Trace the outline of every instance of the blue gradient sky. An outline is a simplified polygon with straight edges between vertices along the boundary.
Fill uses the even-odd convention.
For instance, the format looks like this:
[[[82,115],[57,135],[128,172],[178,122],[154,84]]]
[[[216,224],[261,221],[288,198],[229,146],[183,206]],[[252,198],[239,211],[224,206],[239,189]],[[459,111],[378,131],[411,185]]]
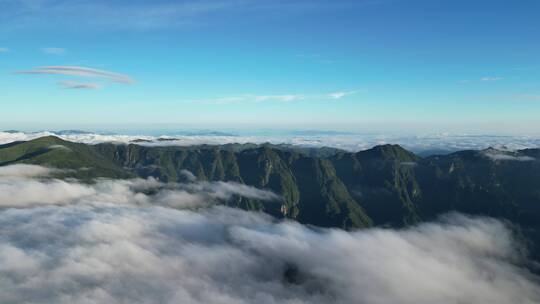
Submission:
[[[540,0],[509,1],[375,0],[249,1],[245,0],[127,1],[0,0],[0,128],[81,128],[92,125],[182,125],[202,128],[233,127],[332,129],[359,131],[522,133],[540,134]],[[90,68],[124,74],[135,82],[130,84],[116,82],[114,77],[84,77],[69,75],[34,74],[42,66],[66,66]]]

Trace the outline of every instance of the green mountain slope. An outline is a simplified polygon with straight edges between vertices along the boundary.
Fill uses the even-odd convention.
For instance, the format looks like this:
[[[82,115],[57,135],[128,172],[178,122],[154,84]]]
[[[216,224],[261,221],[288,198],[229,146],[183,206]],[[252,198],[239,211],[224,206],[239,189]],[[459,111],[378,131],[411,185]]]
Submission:
[[[0,166],[18,163],[36,164],[72,170],[65,173],[65,177],[76,177],[89,180],[96,177],[126,178],[133,177],[154,177],[164,182],[181,182],[189,179],[188,170],[200,180],[215,181],[233,181],[260,188],[270,189],[283,197],[279,202],[262,202],[240,198],[227,204],[250,210],[261,210],[275,216],[294,219],[304,223],[327,227],[355,228],[376,225],[404,226],[431,219],[445,212],[453,211],[504,218],[537,231],[540,224],[540,149],[531,149],[513,152],[490,149],[482,151],[463,151],[445,155],[422,158],[396,145],[386,145],[356,153],[338,151],[308,152],[304,149],[296,150],[290,146],[268,145],[241,145],[174,147],[155,147],[107,144],[89,145],[67,142],[54,137],[45,137],[39,139],[0,146]]]
[[[26,142],[18,142],[0,146],[0,166],[15,164],[35,164],[62,169],[66,169],[64,177],[75,177],[83,179],[89,179],[95,177],[123,178],[134,177],[134,175],[113,163],[113,162],[97,152],[93,146],[65,141],[53,136],[39,138]]]
[[[370,226],[372,222],[361,207],[349,193],[346,187],[337,176],[331,162],[325,159],[308,156],[304,153],[264,146],[234,152],[226,147],[207,146],[197,147],[147,147],[136,145],[119,146],[108,144],[103,144],[93,147],[100,153],[120,166],[131,169],[134,174],[143,177],[153,176],[165,182],[174,181],[183,181],[185,177],[184,171],[188,170],[201,180],[218,181],[234,181],[260,188],[270,189],[282,196],[283,200],[278,204],[243,201],[238,202],[238,206],[248,209],[262,210],[275,216],[292,218],[302,222],[321,226],[349,228]]]

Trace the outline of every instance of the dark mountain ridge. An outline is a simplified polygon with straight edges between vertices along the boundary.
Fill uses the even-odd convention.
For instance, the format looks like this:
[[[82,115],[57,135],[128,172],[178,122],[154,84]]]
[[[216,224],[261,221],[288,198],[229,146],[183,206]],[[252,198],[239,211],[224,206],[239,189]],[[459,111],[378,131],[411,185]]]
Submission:
[[[517,151],[503,151],[490,148],[482,151],[469,150],[423,158],[396,145],[385,145],[355,153],[340,151],[319,154],[290,146],[268,145],[242,145],[170,147],[151,147],[134,144],[124,145],[106,143],[91,145],[70,142],[51,136],[25,142],[18,142],[0,146],[0,166],[19,163],[35,164],[73,170],[65,175],[90,181],[97,177],[124,178],[137,177],[154,177],[164,182],[181,182],[186,180],[185,169],[201,180],[216,181],[233,181],[260,188],[269,189],[282,196],[282,201],[268,203],[240,198],[226,204],[250,210],[260,210],[278,217],[283,217],[322,227],[359,228],[373,226],[385,226],[400,227],[432,219],[446,212],[456,211],[468,214],[491,216],[508,220],[523,226],[533,238],[539,240],[537,231],[540,226],[540,149],[529,149]]]

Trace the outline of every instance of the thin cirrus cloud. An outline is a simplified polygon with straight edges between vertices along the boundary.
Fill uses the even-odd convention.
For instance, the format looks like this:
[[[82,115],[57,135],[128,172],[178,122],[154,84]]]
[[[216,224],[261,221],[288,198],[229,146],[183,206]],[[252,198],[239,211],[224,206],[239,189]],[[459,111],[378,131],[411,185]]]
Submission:
[[[65,89],[83,89],[96,90],[102,88],[102,85],[97,83],[86,83],[71,81],[61,81],[57,84],[61,87]]]
[[[484,76],[486,77],[482,77],[476,80],[471,80],[467,79],[461,80],[457,83],[464,85],[465,84],[471,84],[481,82],[494,82],[504,80],[504,77],[494,76]]]
[[[346,92],[340,91],[342,92],[336,92],[328,94],[327,96],[332,99],[340,99],[357,93],[357,91],[350,91]]]
[[[325,0],[300,1],[266,0],[202,0],[164,1],[131,1],[128,6],[122,1],[90,0],[71,1],[65,0],[15,1],[8,0],[9,5],[0,12],[0,27],[6,28],[43,27],[56,27],[68,25],[74,25],[79,29],[87,27],[96,28],[104,28],[108,30],[147,30],[190,26],[210,22],[215,19],[206,17],[232,13],[241,14],[265,12],[290,12],[303,13],[307,10],[321,10],[335,7],[356,6],[375,1],[356,1],[352,3],[345,1],[337,1],[329,2]]]
[[[314,94],[310,95],[306,94],[292,94],[270,95],[263,95],[247,94],[235,96],[209,99],[205,99],[195,100],[194,102],[202,103],[215,104],[225,104],[246,103],[250,102],[254,103],[267,102],[292,102],[308,100],[338,100],[349,96],[357,93],[357,91],[337,91],[332,93],[322,94]]]
[[[44,47],[46,48],[41,48],[41,51],[46,54],[55,55],[63,55],[66,53],[66,49],[62,48],[54,47]]]
[[[485,77],[483,77],[479,80],[486,82],[491,81],[499,81],[504,79],[503,77],[489,76]]]
[[[4,47],[0,47],[0,53],[5,53],[9,52],[9,48]]]
[[[15,72],[15,74],[42,75],[55,75],[72,76],[88,78],[98,78],[113,82],[125,84],[133,84],[136,80],[127,75],[109,71],[77,66],[43,66],[45,67],[40,67],[29,70]],[[94,83],[82,83],[71,81],[63,81],[58,83],[61,87],[73,89],[97,89],[101,87],[101,85]]]

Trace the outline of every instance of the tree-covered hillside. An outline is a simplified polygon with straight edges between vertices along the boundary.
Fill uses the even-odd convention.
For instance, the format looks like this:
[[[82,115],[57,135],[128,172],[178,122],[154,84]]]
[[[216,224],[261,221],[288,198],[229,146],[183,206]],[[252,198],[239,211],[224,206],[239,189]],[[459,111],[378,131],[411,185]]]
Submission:
[[[422,158],[396,145],[386,145],[355,153],[327,149],[320,153],[309,149],[295,149],[291,146],[257,145],[194,146],[186,147],[151,147],[134,144],[126,145],[108,144],[90,145],[68,142],[55,137],[46,137],[26,142],[18,142],[0,146],[0,166],[24,163],[67,169],[62,177],[75,177],[89,182],[98,177],[117,178],[154,177],[163,182],[182,182],[189,178],[188,171],[200,180],[217,181],[233,181],[260,188],[269,189],[282,197],[280,202],[263,202],[239,198],[226,204],[250,210],[261,210],[277,217],[283,217],[322,227],[359,228],[373,226],[404,226],[431,219],[443,213],[452,211],[503,218],[522,225],[533,235],[540,224],[540,150],[532,149],[513,152],[490,149],[479,151],[462,151],[447,155]]]

